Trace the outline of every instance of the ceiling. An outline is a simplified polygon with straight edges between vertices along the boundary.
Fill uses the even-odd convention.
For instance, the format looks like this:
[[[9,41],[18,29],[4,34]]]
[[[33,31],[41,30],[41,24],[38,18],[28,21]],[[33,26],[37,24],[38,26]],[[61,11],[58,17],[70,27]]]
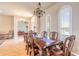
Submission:
[[[0,14],[9,15],[15,15],[28,17],[32,17],[33,13],[33,11],[36,7],[37,9],[38,3],[39,2],[0,2]],[[41,2],[42,8],[43,9],[47,9],[49,7],[54,5],[56,3],[54,2]]]

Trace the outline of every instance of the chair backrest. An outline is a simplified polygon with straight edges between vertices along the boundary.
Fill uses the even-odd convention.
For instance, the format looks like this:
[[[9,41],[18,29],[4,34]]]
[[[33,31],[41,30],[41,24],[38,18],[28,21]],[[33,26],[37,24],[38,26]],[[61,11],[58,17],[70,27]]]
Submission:
[[[53,40],[58,40],[58,33],[56,32],[50,32],[49,37]]]
[[[33,43],[33,39],[32,34],[28,33],[29,34],[24,34],[24,42],[26,42],[26,44],[30,45],[31,47]]]
[[[28,54],[31,55],[29,56],[34,55],[34,42],[33,38],[32,33],[26,33],[28,34],[24,34],[24,42],[25,40],[27,47],[28,45],[27,49],[28,47]],[[30,50],[31,50],[31,51],[30,52]]]
[[[34,54],[34,39],[31,33],[29,36],[28,34],[28,40],[29,50],[32,50],[30,52],[30,56],[33,56]]]
[[[72,50],[72,49],[74,45],[75,39],[75,35],[71,35],[70,38],[70,42],[69,49],[70,55]]]
[[[33,33],[28,33],[28,38],[29,44],[32,44],[33,42]]]
[[[63,46],[63,51],[65,56],[70,56],[71,54],[72,49],[74,44],[75,36],[73,35],[71,36],[66,38]]]
[[[67,37],[65,40],[65,41],[63,45],[63,51],[65,56],[68,56],[69,54],[69,47],[70,41],[70,37]]]
[[[28,33],[25,33],[24,36],[24,42],[28,43]]]
[[[47,37],[47,32],[45,31],[43,31],[41,35],[43,36],[41,37]]]

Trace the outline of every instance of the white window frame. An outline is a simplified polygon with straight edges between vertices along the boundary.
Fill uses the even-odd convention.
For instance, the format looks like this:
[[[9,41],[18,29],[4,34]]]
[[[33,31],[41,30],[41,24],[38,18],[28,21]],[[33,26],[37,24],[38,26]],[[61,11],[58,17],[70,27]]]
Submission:
[[[45,23],[46,21],[46,25],[45,28],[46,26],[46,31],[49,32],[51,31],[51,15],[49,14],[47,14],[46,17]],[[49,18],[49,25],[48,23],[49,26],[49,30],[47,30],[47,22]]]
[[[61,32],[60,19],[62,10],[64,10],[64,8],[69,7],[70,9],[70,25],[69,23],[70,30],[69,28],[70,32],[69,30],[71,36],[72,34],[72,7],[70,5],[66,5],[62,7],[59,12],[58,17],[58,27],[59,37],[61,40]]]

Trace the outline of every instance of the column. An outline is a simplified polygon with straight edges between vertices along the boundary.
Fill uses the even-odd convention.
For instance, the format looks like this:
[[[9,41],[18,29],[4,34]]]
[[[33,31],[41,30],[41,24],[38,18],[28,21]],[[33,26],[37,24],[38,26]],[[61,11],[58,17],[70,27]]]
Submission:
[[[14,16],[14,39],[18,39],[18,36],[17,31],[18,33],[17,22],[18,21],[17,17]]]

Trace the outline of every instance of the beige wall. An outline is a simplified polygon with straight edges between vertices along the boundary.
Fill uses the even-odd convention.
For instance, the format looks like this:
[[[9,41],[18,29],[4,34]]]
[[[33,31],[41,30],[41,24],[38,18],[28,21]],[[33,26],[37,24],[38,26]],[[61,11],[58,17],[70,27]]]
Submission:
[[[13,24],[14,20],[13,22],[13,17],[11,16],[4,15],[0,15],[0,33],[8,33],[9,30],[13,30],[13,26],[14,28]]]

